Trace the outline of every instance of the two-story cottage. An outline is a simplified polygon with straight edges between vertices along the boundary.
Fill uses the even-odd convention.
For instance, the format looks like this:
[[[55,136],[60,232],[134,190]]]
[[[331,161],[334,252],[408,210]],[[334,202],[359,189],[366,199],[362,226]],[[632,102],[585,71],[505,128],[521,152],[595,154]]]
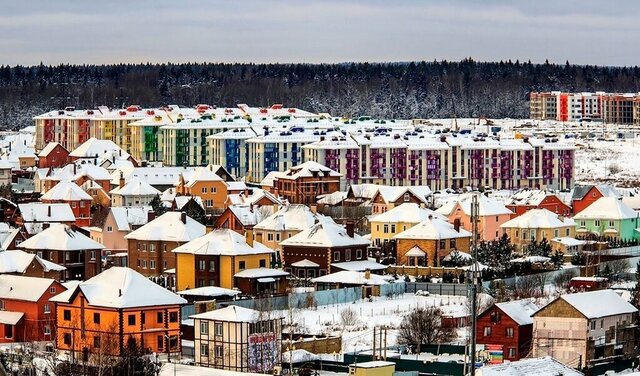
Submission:
[[[498,239],[502,234],[501,225],[509,220],[513,213],[500,202],[488,197],[483,194],[482,193],[466,193],[448,202],[438,209],[437,212],[447,216],[450,222],[454,223],[459,220],[463,228],[468,231],[473,231],[472,220],[472,207],[473,197],[477,195],[478,209],[478,222],[479,240],[492,241]]]
[[[576,234],[586,236],[598,236],[629,240],[640,239],[639,234],[636,230],[640,225],[640,214],[629,207],[620,198],[612,197],[602,197],[577,214],[573,218],[576,223]]]
[[[523,189],[513,194],[507,201],[505,205],[507,208],[513,212],[512,218],[519,216],[532,209],[546,209],[558,215],[567,217],[572,215],[572,208],[564,202],[555,194],[545,190]]]
[[[334,192],[340,190],[340,182],[341,174],[314,161],[309,161],[290,168],[287,171],[276,174],[273,180],[272,193],[284,199],[293,204],[304,204],[308,205],[315,204],[317,196]]]
[[[532,209],[504,223],[500,226],[504,232],[510,238],[511,242],[521,249],[534,241],[540,242],[543,238],[550,242],[553,238],[566,237],[574,238],[575,234],[575,220],[561,216],[543,208],[544,209]]]
[[[47,204],[54,203],[65,203],[69,204],[76,219],[75,224],[81,227],[89,226],[91,221],[91,206],[93,198],[75,183],[73,182],[60,182],[43,194],[41,198],[42,202]]]
[[[416,203],[403,203],[388,210],[383,213],[374,216],[370,218],[371,240],[372,245],[379,247],[390,241],[398,234],[409,229],[417,224],[429,219],[429,217],[436,218],[445,218],[444,216],[422,206]]]

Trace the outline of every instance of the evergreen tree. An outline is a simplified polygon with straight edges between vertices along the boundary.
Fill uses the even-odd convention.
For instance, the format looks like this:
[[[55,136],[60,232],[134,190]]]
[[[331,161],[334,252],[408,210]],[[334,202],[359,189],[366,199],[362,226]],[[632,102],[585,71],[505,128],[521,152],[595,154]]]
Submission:
[[[157,195],[150,201],[150,205],[156,217],[158,217],[167,212],[169,210],[164,205],[159,195]]]

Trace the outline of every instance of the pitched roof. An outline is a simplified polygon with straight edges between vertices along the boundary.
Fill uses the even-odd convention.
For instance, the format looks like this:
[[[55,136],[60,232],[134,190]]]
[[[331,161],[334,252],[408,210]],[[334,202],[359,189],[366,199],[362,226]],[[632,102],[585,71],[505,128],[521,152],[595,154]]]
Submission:
[[[540,209],[532,209],[519,216],[512,219],[504,223],[499,227],[504,228],[538,229],[540,228],[551,229],[571,226],[575,226],[575,221],[570,218],[562,218],[556,214],[544,208]]]
[[[254,226],[264,220],[268,215],[272,214],[272,206],[259,207],[250,205],[232,205],[227,208],[233,213],[233,214],[242,224],[244,226]]]
[[[11,299],[35,302],[39,300],[43,295],[55,281],[54,279],[22,276],[4,274],[0,276],[0,299]]]
[[[519,325],[526,325],[533,324],[533,318],[530,316],[540,309],[532,301],[528,299],[522,299],[508,302],[498,303],[495,305]]]
[[[425,204],[429,203],[426,198],[431,192],[430,188],[427,186],[379,186],[377,194],[381,195],[384,201],[388,203],[397,201],[399,199],[406,193],[412,194]]]
[[[41,199],[49,201],[78,201],[82,200],[87,201],[91,201],[92,197],[79,187],[76,183],[68,181],[61,181],[42,195]]]
[[[305,205],[299,204],[294,204],[285,206],[276,212],[266,218],[255,226],[254,229],[258,229],[274,231],[300,231],[311,227],[317,219],[325,216],[312,212],[310,208]]]
[[[614,291],[612,290],[599,290],[587,292],[561,295],[558,299],[563,299],[586,317],[590,319],[637,312],[638,310]],[[552,302],[548,304],[554,304]]]
[[[403,203],[383,213],[374,216],[370,218],[370,222],[391,223],[397,223],[401,222],[406,223],[419,223],[429,219],[430,215],[432,217],[443,218],[441,214],[430,209],[420,207],[417,203]]]
[[[513,213],[500,202],[490,198],[482,194],[477,194],[478,198],[478,210],[480,216],[488,216],[512,214]],[[471,204],[475,193],[466,193],[458,196],[458,197],[451,200],[438,209],[437,212],[446,215],[451,215],[457,204],[459,204],[461,209],[467,216],[471,216]]]
[[[178,291],[175,293],[181,296],[206,296],[210,297],[227,296],[233,296],[237,295],[241,293],[241,291],[232,289],[228,289],[215,286],[206,286]]]
[[[215,229],[206,234],[178,247],[173,250],[174,253],[184,253],[198,255],[217,255],[234,256],[241,255],[268,254],[275,252],[261,243],[254,241],[252,246],[246,243],[246,237],[232,230],[228,229]]]
[[[131,156],[111,140],[93,138],[93,136],[68,154],[72,157],[83,158],[93,158],[97,156],[100,159],[111,159],[114,157],[121,159],[127,159]]]
[[[220,181],[224,182],[224,180],[213,171],[210,168],[211,166],[207,167],[197,167],[192,170],[188,170],[182,173],[184,180],[185,186],[191,187],[198,182],[205,182]],[[178,183],[176,181],[176,186]]]
[[[341,270],[355,271],[376,270],[383,270],[387,269],[387,265],[380,264],[373,259],[367,259],[365,260],[359,260],[342,262],[332,263],[331,266]]]
[[[604,219],[619,220],[636,218],[640,215],[624,203],[621,199],[614,197],[602,197],[574,216],[574,220],[583,219]]]
[[[86,281],[79,283],[75,289],[70,289],[52,298],[51,301],[68,303],[77,291],[82,292],[89,305],[110,308],[128,308],[185,304],[187,301],[170,291],[160,286],[134,270],[126,267],[112,267]]]
[[[148,223],[148,213],[153,209],[149,206],[143,206],[141,207],[111,207],[110,211],[116,223],[116,225],[119,231],[131,231],[133,226],[141,226]]]
[[[606,184],[602,184],[598,185],[578,185],[574,187],[571,199],[572,201],[577,200],[582,200],[587,193],[594,187],[605,197],[620,197],[620,195],[615,188]]]
[[[260,312],[255,310],[233,305],[231,305],[224,308],[219,309],[190,316],[190,318],[208,320],[230,322],[255,322],[259,320]]]
[[[45,157],[54,150],[57,146],[61,146],[62,145],[56,142],[50,142],[38,153],[38,157]]]
[[[314,161],[308,161],[298,165],[290,168],[285,172],[276,176],[276,178],[289,179],[297,179],[303,177],[341,177],[342,175],[338,172],[331,169],[321,164]]]
[[[188,242],[197,238],[205,234],[205,226],[196,221],[189,216],[185,216],[186,223],[183,223],[181,219],[183,213],[179,212],[167,212],[148,223],[125,236],[126,239],[131,239],[144,240]]]
[[[123,196],[141,196],[160,195],[161,192],[149,184],[145,181],[137,177],[133,177],[122,187],[119,186],[108,193]]]
[[[462,228],[457,231],[455,230],[454,225],[439,217],[433,217],[425,220],[394,236],[397,239],[422,239],[435,240],[471,237],[472,233]]]
[[[34,263],[40,264],[45,272],[52,271],[64,271],[66,268],[50,261],[43,259],[34,253],[30,253],[19,250],[7,250],[5,251],[0,251],[0,274],[13,273],[26,273],[28,268]]]
[[[370,241],[354,233],[352,237],[348,235],[345,227],[336,223],[331,219],[327,217],[323,217],[320,221],[312,226],[281,242],[281,246],[293,246],[318,247],[328,248],[364,245],[369,245]]]
[[[30,202],[32,203],[17,204],[24,222],[74,222],[76,219],[70,206],[68,203],[50,203]]]
[[[560,375],[567,376],[580,376],[584,374],[561,363],[548,355],[547,357],[522,359],[517,361],[513,361],[496,365],[485,366],[481,368],[482,376],[516,376],[525,375],[548,376],[556,376]]]
[[[287,276],[290,274],[284,270],[268,268],[260,267],[262,268],[258,268],[246,269],[241,271],[234,274],[234,277],[245,278],[252,278],[277,277],[282,277]]]
[[[316,263],[307,259],[303,259],[303,260],[298,261],[291,264],[290,266],[298,268],[315,268],[319,267],[319,264]]]
[[[549,196],[553,196],[553,194],[544,190],[528,189],[524,189],[517,192],[510,196],[506,204],[509,205],[525,205],[538,206],[545,198]]]
[[[71,251],[94,250],[99,250],[105,248],[103,245],[91,239],[82,233],[74,229],[67,225],[59,223],[55,223],[43,231],[20,243],[17,247],[30,250],[52,250]]]

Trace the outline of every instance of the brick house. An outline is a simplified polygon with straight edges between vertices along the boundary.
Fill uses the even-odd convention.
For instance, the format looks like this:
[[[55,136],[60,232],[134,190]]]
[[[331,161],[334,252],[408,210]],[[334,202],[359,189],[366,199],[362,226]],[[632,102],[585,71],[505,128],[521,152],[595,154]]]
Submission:
[[[65,203],[69,204],[76,219],[75,223],[77,226],[84,227],[89,226],[91,221],[91,206],[93,198],[83,190],[75,182],[60,182],[43,194],[41,198],[43,203]]]
[[[476,337],[478,343],[495,348],[501,348],[504,360],[514,361],[528,356],[531,348],[533,321],[532,314],[536,312],[539,308],[528,299],[519,300],[494,304],[478,315]]]
[[[308,205],[315,204],[317,196],[331,193],[340,190],[340,182],[341,174],[314,161],[309,161],[296,166],[292,167],[286,171],[276,175],[273,180],[273,194],[288,200],[291,204],[304,204]]]
[[[20,250],[9,250],[0,252],[0,274],[9,274],[32,277],[55,279],[55,280],[60,281],[64,280],[64,273],[66,268],[62,266],[46,260],[37,255]]]
[[[53,303],[48,302],[50,298],[66,290],[64,286],[57,281],[53,279],[11,275],[0,275],[0,332],[1,342],[23,342],[50,341],[55,338],[56,322],[56,314]]]
[[[373,214],[378,214],[383,213],[405,203],[412,203],[424,207],[429,205],[427,198],[431,193],[431,190],[426,186],[379,186],[378,190],[371,199],[372,211]]]
[[[561,200],[557,195],[543,190],[532,190],[526,189],[518,192],[511,196],[505,206],[514,213],[511,218],[519,216],[532,209],[546,209],[558,215],[565,216],[572,216],[572,208]]]
[[[58,168],[62,167],[68,163],[69,157],[69,151],[60,144],[56,142],[50,142],[42,149],[38,155],[38,168]]]

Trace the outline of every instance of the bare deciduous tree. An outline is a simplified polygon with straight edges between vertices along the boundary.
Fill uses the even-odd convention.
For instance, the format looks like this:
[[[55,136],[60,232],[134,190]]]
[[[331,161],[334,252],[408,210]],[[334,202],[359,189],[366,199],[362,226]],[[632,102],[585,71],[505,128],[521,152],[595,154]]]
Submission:
[[[405,316],[400,324],[398,336],[398,341],[405,344],[418,345],[419,352],[419,345],[426,344],[437,344],[450,342],[456,338],[456,331],[452,328],[443,327],[442,322],[442,311],[436,307],[428,307],[424,308],[419,308]]]
[[[355,310],[349,307],[344,309],[340,312],[340,317],[343,327],[347,327],[356,325],[358,321],[358,316]]]

